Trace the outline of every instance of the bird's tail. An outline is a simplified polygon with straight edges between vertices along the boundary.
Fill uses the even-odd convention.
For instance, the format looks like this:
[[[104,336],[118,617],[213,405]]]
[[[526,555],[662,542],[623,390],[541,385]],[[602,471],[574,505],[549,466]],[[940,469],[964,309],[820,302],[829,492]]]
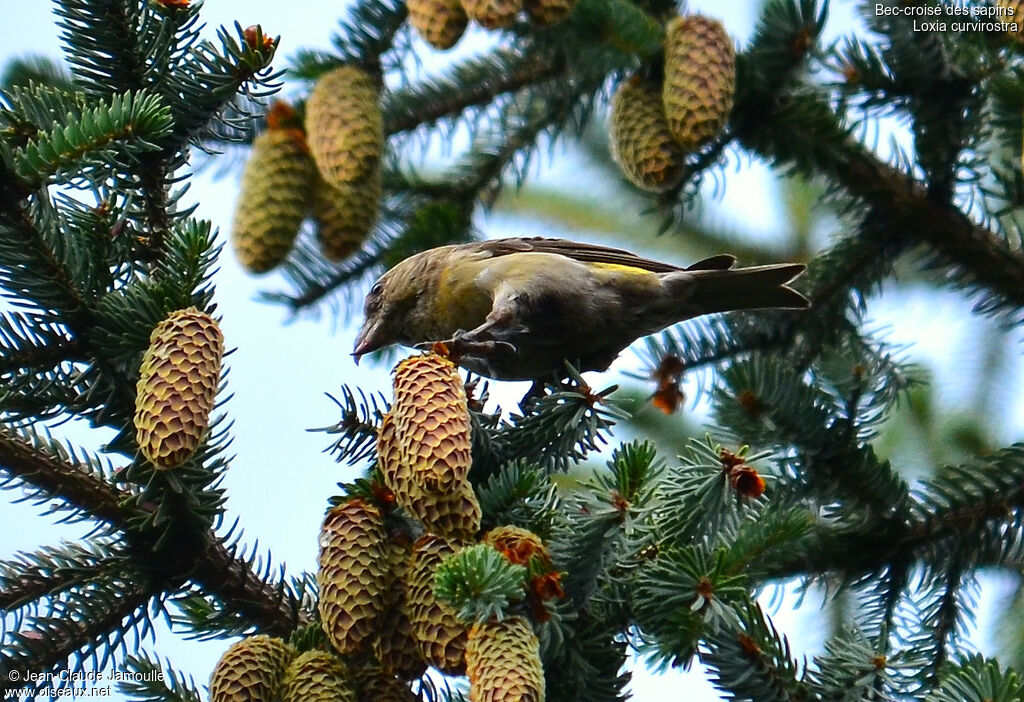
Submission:
[[[787,285],[805,269],[804,264],[776,264],[735,269],[709,270],[690,270],[688,274],[696,284],[688,301],[706,313],[769,308],[804,309],[810,307],[810,301],[804,295]]]

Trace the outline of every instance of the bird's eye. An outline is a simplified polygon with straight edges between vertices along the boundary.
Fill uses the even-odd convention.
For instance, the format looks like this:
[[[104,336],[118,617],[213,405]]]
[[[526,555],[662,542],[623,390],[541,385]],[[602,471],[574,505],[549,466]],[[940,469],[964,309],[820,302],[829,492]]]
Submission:
[[[378,297],[382,294],[383,290],[383,286],[381,282],[377,281],[371,288],[369,295],[374,297]]]

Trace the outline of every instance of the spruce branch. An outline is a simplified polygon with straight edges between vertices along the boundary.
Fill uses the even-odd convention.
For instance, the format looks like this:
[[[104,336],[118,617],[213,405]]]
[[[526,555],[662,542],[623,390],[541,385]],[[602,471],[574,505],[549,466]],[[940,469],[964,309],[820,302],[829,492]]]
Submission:
[[[71,122],[53,124],[49,131],[41,134],[13,153],[14,171],[31,189],[53,178],[66,182],[84,179],[97,185],[113,171],[128,167],[145,153],[160,149],[158,143],[172,131],[171,112],[158,95],[127,92],[111,97],[108,104],[84,110]]]
[[[145,543],[145,534],[135,533],[133,525],[146,516],[130,506],[129,495],[110,485],[101,474],[85,470],[57,444],[32,434],[18,433],[9,428],[0,428],[0,469],[23,483],[32,485],[39,499],[60,499],[63,507],[105,522],[111,526],[143,538],[141,543]],[[297,624],[306,621],[301,608],[276,585],[270,584],[254,572],[249,562],[232,554],[214,534],[195,541],[209,544],[205,551],[193,555],[194,562],[189,568],[194,581],[234,606],[262,627],[286,636]],[[137,561],[137,567],[154,567],[152,557],[145,548],[129,554]],[[184,545],[179,543],[172,548],[179,549]]]
[[[363,252],[339,267],[331,267],[314,276],[305,271],[291,271],[299,288],[296,293],[266,294],[265,298],[285,302],[293,312],[310,309],[340,289],[347,289],[352,283],[398,262],[397,250],[409,255],[425,248],[465,240],[468,227],[468,209],[477,197],[488,201],[496,196],[503,175],[511,170],[518,186],[535,150],[539,136],[546,132],[553,137],[573,121],[579,121],[588,108],[585,97],[596,90],[603,77],[603,72],[599,76],[575,82],[568,88],[552,84],[528,91],[509,107],[502,120],[485,134],[478,135],[470,149],[450,170],[442,182],[410,185],[406,190],[420,199],[426,194],[451,204],[462,216],[454,217],[446,216],[442,228],[417,226],[416,210],[403,214],[405,228],[391,237],[368,243]],[[428,247],[420,237],[425,229],[431,233]],[[446,234],[443,241],[438,240],[438,231]],[[433,217],[422,224],[434,222]]]
[[[525,566],[513,563],[488,543],[468,546],[449,556],[438,566],[435,578],[434,590],[437,597],[454,611],[458,619],[468,625],[485,622],[495,617],[500,620],[506,615],[511,604],[523,601],[526,596],[527,570]]]
[[[341,409],[341,418],[333,425],[312,431],[319,431],[338,436],[328,449],[339,462],[343,460],[351,466],[375,454],[375,444],[381,419],[390,408],[386,398],[380,393],[368,394],[361,390],[342,385],[340,399],[328,394],[329,398]]]
[[[81,342],[69,338],[65,330],[58,324],[40,315],[14,313],[0,314],[0,376],[9,382],[20,371],[31,369],[39,371],[50,369],[63,362],[81,362],[86,360]]]
[[[77,83],[92,97],[105,98],[117,93],[141,88],[144,84],[145,67],[144,60],[145,50],[139,43],[138,25],[140,18],[140,3],[134,0],[60,0],[57,4],[58,25],[64,45],[65,56]]]
[[[625,687],[631,678],[627,665],[627,645],[621,634],[620,622],[613,620],[597,607],[588,607],[575,612],[560,612],[540,633],[542,656],[544,660],[547,700],[589,700],[595,702],[620,702],[625,694]]]
[[[734,700],[747,700],[751,702],[795,702],[810,698],[808,690],[798,675],[798,664],[793,658],[788,639],[779,633],[757,604],[748,604],[738,611],[738,620],[730,623],[713,633],[706,643],[708,650],[701,653],[701,659],[712,669],[716,686],[730,694]]]
[[[262,577],[254,570],[252,560],[236,554],[221,541],[211,541],[210,546],[195,565],[190,575],[191,581],[205,592],[218,599],[225,611],[237,614],[243,631],[254,627],[264,633],[286,638],[296,629],[308,625],[312,618],[305,607],[300,593],[296,594],[282,582],[273,583]]]
[[[559,498],[547,472],[540,467],[527,461],[518,460],[503,465],[499,471],[492,474],[485,484],[475,486],[483,515],[482,531],[501,525],[515,525],[525,527],[545,538],[551,534],[557,514]],[[475,464],[472,478],[477,478]],[[481,432],[473,431],[474,439]]]
[[[553,78],[564,72],[566,65],[562,57],[539,55],[527,46],[518,49],[500,48],[491,53],[469,59],[450,68],[444,76],[386,93],[381,108],[385,119],[384,132],[390,135],[432,124],[445,117],[460,115],[468,108],[489,103],[501,95],[515,92],[537,82]]]
[[[15,89],[32,87],[37,90],[41,86],[50,86],[60,91],[69,93],[74,90],[71,76],[64,65],[50,57],[41,55],[33,55],[24,57],[16,57],[12,59],[5,65],[0,73],[0,88],[8,93]]]
[[[599,450],[615,421],[625,418],[626,414],[606,398],[618,387],[612,386],[595,393],[570,366],[571,382],[566,386],[549,386],[543,395],[531,399],[522,406],[521,413],[512,414],[509,420],[492,435],[491,442],[497,456],[532,461],[549,471],[566,471],[571,463],[582,460],[590,451]]]
[[[341,23],[340,30],[333,36],[333,44],[340,54],[342,63],[360,63],[368,68],[379,66],[381,57],[392,45],[396,34],[407,18],[406,3],[399,0],[358,0],[350,8],[347,16]]]
[[[847,195],[871,208],[889,257],[894,257],[918,243],[927,244],[959,284],[985,290],[994,296],[984,302],[983,309],[988,312],[1007,307],[1024,308],[1024,255],[1008,246],[1002,238],[987,228],[973,222],[960,210],[933,199],[925,185],[893,167],[880,161],[865,146],[844,131],[823,98],[812,95],[795,95],[782,104],[747,106],[758,111],[758,124],[736,129],[737,137],[743,145],[780,165],[794,165],[808,178],[825,177],[842,189]]]
[[[197,43],[178,63],[174,71],[164,77],[160,89],[172,107],[176,140],[180,144],[199,139],[218,126],[225,119],[230,119],[226,127],[243,124],[255,117],[244,109],[244,103],[235,99],[239,92],[259,104],[278,90],[280,73],[272,70],[270,64],[279,40],[264,34],[259,26],[245,30],[236,22],[232,30],[222,27],[218,29],[216,42],[206,41]],[[178,158],[184,161],[182,152]]]
[[[192,677],[186,678],[171,667],[169,662],[164,666],[144,652],[127,655],[122,667],[128,674],[124,680],[118,682],[118,687],[121,692],[137,702],[201,702],[202,698],[198,687]]]
[[[80,515],[86,515],[114,527],[123,527],[136,513],[124,504],[128,495],[112,486],[103,476],[111,472],[108,468],[101,472],[97,470],[95,461],[81,462],[57,443],[37,434],[24,431],[17,431],[10,427],[0,426],[0,469],[21,484],[26,484],[34,487],[35,499],[43,500],[59,499],[62,507]]]
[[[0,194],[0,285],[10,294],[19,298],[24,309],[31,304],[36,310],[57,312],[74,327],[82,320],[86,303],[86,293],[82,290],[78,279],[65,257],[58,217],[52,205],[47,201],[31,202],[26,206],[13,198],[8,198],[9,191],[5,189]]]
[[[926,702],[1012,702],[1024,698],[1024,680],[1019,673],[1012,670],[1004,670],[998,661],[984,658],[976,654],[954,665],[947,666],[944,670],[940,685],[926,697]]]
[[[970,580],[964,546],[959,546],[950,559],[949,565],[939,576],[941,593],[929,618],[922,622],[934,642],[935,654],[925,667],[925,673],[929,679],[930,687],[937,680],[940,670],[948,660],[950,650],[965,634],[965,605],[963,592],[967,586],[965,580]]]
[[[857,627],[847,626],[827,640],[824,645],[825,654],[813,658],[813,666],[808,669],[803,679],[822,699],[831,702],[852,702],[871,699],[875,690],[886,685],[889,677],[887,656],[877,653],[874,643]]]
[[[112,561],[103,577],[92,585],[72,590],[59,599],[50,600],[48,616],[26,618],[21,628],[0,651],[8,670],[20,671],[19,677],[3,675],[2,688],[6,690],[24,686],[32,672],[40,682],[44,672],[68,666],[70,658],[72,670],[80,670],[87,657],[100,655],[101,665],[119,651],[123,654],[127,648],[127,636],[134,631],[136,641],[151,626],[146,608],[151,598],[159,593],[161,585],[144,577],[124,562]]]
[[[27,609],[30,613],[38,609],[38,600],[50,595],[54,595],[96,578],[110,569],[110,558],[102,552],[110,546],[106,541],[101,544],[91,547],[66,542],[60,547],[45,548],[36,552],[17,554],[15,558],[0,565],[0,608],[9,616],[14,615],[13,627],[18,628],[21,615],[15,610]]]
[[[871,522],[861,528],[820,526],[809,535],[810,543],[788,555],[784,554],[769,567],[769,577],[777,578],[837,573],[849,578],[856,578],[890,569],[901,570],[914,561],[946,569],[958,546],[967,549],[975,566],[1000,564],[1007,553],[981,528],[988,524],[996,526],[1001,540],[1020,538],[1007,533],[1008,527],[1015,533],[1021,529],[1020,513],[1024,508],[1024,445],[1015,444],[969,465],[944,468],[938,478],[924,482],[905,508],[906,521],[888,520],[884,539],[880,539],[880,524]]]
[[[664,31],[661,23],[646,8],[627,0],[579,0],[566,26],[554,28],[548,33],[540,35],[542,39],[558,42],[564,32],[570,31],[579,36],[574,38],[584,45],[605,46],[631,62],[636,55],[645,60],[657,60],[663,53],[663,39]]]
[[[25,141],[52,127],[57,116],[67,123],[74,123],[90,105],[101,101],[92,101],[85,91],[75,90],[71,84],[58,85],[17,85],[4,92],[2,96],[5,107],[0,113],[0,121],[4,126],[4,135],[9,141],[9,147],[24,145]]]

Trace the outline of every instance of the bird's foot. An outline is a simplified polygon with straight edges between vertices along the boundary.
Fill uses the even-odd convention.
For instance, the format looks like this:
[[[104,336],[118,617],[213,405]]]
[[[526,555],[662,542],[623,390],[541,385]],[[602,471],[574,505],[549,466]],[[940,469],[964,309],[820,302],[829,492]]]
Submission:
[[[420,343],[415,348],[429,350],[445,355],[456,362],[461,358],[468,356],[486,358],[500,352],[517,354],[517,347],[509,342],[488,337],[482,338],[472,332],[463,332],[459,331],[452,338],[442,341]]]

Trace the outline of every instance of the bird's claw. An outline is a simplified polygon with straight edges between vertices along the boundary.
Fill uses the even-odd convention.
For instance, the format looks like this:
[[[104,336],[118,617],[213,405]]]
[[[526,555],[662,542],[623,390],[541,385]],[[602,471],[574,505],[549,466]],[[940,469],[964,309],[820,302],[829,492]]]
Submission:
[[[455,360],[469,356],[478,357],[482,359],[500,352],[516,354],[518,350],[515,345],[507,341],[490,338],[482,339],[471,336],[470,333],[457,333],[451,338],[443,341],[427,342],[420,343],[414,347],[420,350],[428,350],[441,353]]]

